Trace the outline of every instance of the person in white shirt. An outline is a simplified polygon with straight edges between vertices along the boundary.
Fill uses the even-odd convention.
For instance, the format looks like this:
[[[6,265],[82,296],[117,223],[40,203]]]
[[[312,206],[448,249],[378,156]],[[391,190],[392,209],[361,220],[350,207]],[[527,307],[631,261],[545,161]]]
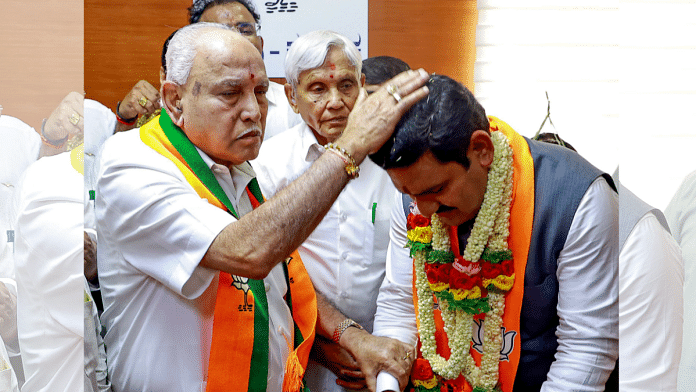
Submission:
[[[393,135],[372,159],[387,170],[397,189],[415,199],[415,205],[405,203],[394,208],[385,282],[379,297],[374,333],[409,341],[420,335],[419,355],[411,380],[426,388],[441,386],[493,388],[509,391],[603,390],[618,356],[618,197],[611,179],[570,150],[522,138],[504,122],[488,116],[469,90],[446,76],[433,75],[429,83],[429,98],[418,102],[402,119]],[[443,335],[439,313],[445,313],[447,323],[459,323],[448,330],[449,342],[439,340]],[[446,348],[457,354],[453,361],[445,363],[441,356]],[[483,358],[480,368],[471,359],[480,354]],[[485,317],[472,322],[471,315],[485,313]],[[417,262],[409,256],[409,242]],[[414,267],[417,273],[414,294]],[[416,326],[416,316],[420,321],[420,330]]]
[[[301,115],[304,122],[264,143],[258,158],[251,163],[258,174],[261,190],[270,198],[307,170],[324,153],[326,144],[335,142],[346,127],[348,116],[353,108],[365,78],[361,73],[361,57],[356,47],[348,38],[330,31],[314,31],[301,36],[291,45],[285,60],[285,72],[288,79],[285,92],[293,110]],[[368,332],[372,332],[377,295],[384,276],[386,251],[389,240],[389,216],[396,191],[386,172],[366,159],[360,166],[360,176],[347,185],[321,222],[298,250],[316,289],[330,300],[340,312],[363,327]],[[352,355],[331,340],[319,337],[315,341],[312,359],[306,372],[309,390],[330,391],[361,390],[366,387],[365,375]],[[402,342],[385,338],[373,347],[386,350]]]
[[[221,24],[197,23],[179,29],[168,46],[166,80],[161,89],[165,112],[141,128],[116,134],[107,141],[102,153],[96,204],[99,276],[105,308],[102,318],[105,328],[109,371],[114,391],[139,390],[193,391],[209,389],[226,375],[211,371],[221,366],[214,359],[217,336],[234,339],[249,323],[235,324],[221,333],[214,327],[217,311],[231,311],[236,319],[259,307],[268,318],[258,325],[268,331],[267,342],[258,336],[260,347],[266,347],[267,356],[255,362],[255,354],[239,349],[223,365],[226,374],[240,370],[256,381],[255,390],[280,391],[284,382],[297,383],[283,376],[285,372],[302,377],[302,367],[285,368],[288,361],[295,364],[299,356],[290,356],[296,336],[293,321],[298,322],[296,308],[290,309],[286,300],[294,284],[283,271],[292,267],[287,258],[313,230],[354,173],[355,164],[363,161],[368,152],[375,151],[403,113],[428,91],[420,87],[428,77],[424,72],[410,72],[395,79],[405,97],[398,104],[382,89],[357,105],[342,136],[336,141],[346,153],[324,153],[302,176],[255,209],[255,173],[247,161],[256,158],[262,141],[268,104],[265,95],[269,83],[259,51],[240,34]],[[351,327],[340,338],[345,347],[358,351],[374,342]],[[316,332],[329,337],[343,319],[330,312],[320,314]],[[215,306],[223,293],[236,292],[244,301],[229,307]],[[251,283],[265,294],[266,304],[260,301],[246,302]],[[407,366],[385,362],[372,365],[407,376]],[[243,386],[227,384],[213,388],[247,390]],[[187,176],[193,169],[205,175]],[[231,274],[232,283],[220,282]],[[301,337],[313,341],[311,333]],[[344,161],[350,155],[356,163]],[[225,346],[226,352],[238,346]],[[182,156],[179,160],[171,148]],[[249,380],[234,380],[242,384]]]
[[[192,5],[189,9],[189,23],[206,22],[221,23],[235,28],[257,48],[259,52],[263,55],[263,38],[259,33],[260,27],[260,16],[255,10],[253,1],[249,0],[194,0]],[[301,117],[292,109],[286,98],[283,85],[269,80],[269,86],[266,95],[268,102],[268,111],[264,136],[264,141],[269,139],[303,122]]]
[[[690,392],[695,390],[696,380],[696,310],[691,302],[696,296],[696,171],[686,176],[679,188],[672,198],[665,210],[665,215],[674,238],[681,247],[684,267],[684,278],[683,294],[684,298],[683,319],[683,340],[678,375],[678,392]]]
[[[18,296],[17,313],[17,327],[26,381],[22,387],[22,391],[69,391],[82,390],[84,374],[83,344],[84,340],[84,280],[82,264],[83,252],[83,216],[84,208],[82,196],[84,180],[80,172],[82,163],[70,151],[55,156],[42,158],[28,168],[17,192],[17,219],[16,226],[17,244],[15,259]]]
[[[16,330],[16,314],[17,292],[14,267],[15,246],[17,238],[14,228],[16,212],[13,208],[13,201],[20,178],[29,165],[41,157],[55,155],[66,150],[68,138],[74,139],[76,134],[81,132],[82,114],[82,95],[74,92],[66,95],[43,123],[39,133],[20,120],[0,111],[0,185],[0,258],[0,319],[0,334],[3,338],[20,387],[24,384],[23,368]]]

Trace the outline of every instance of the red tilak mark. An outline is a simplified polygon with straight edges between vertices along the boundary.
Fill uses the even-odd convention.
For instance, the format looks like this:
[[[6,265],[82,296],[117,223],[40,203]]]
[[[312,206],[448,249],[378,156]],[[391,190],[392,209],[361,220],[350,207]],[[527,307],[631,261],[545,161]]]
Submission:
[[[334,75],[330,75],[330,78],[334,78]]]
[[[256,78],[254,77],[256,76],[252,73],[250,73],[251,80],[252,79]]]
[[[335,64],[331,63],[329,64],[330,68],[330,69],[335,70],[336,68]]]

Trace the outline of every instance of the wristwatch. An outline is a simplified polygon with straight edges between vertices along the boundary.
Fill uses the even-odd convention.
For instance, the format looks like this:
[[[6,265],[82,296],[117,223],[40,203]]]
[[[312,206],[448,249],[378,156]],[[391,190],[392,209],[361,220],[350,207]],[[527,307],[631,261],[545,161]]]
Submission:
[[[349,318],[347,318],[338,325],[335,330],[333,334],[332,339],[335,343],[339,343],[340,338],[347,328],[354,327],[360,330],[364,329],[360,324]]]

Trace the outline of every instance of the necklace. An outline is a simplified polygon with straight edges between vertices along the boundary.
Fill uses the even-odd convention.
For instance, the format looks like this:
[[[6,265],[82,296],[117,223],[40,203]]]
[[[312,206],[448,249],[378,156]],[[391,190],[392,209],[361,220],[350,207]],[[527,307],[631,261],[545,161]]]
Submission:
[[[508,247],[509,226],[512,191],[512,150],[503,132],[493,132],[491,136],[495,148],[493,164],[489,170],[487,186],[484,198],[462,256],[455,256],[451,249],[450,235],[456,236],[456,229],[448,230],[434,213],[430,219],[410,213],[408,220],[408,246],[414,259],[418,305],[419,333],[422,357],[427,363],[417,360],[416,367],[430,367],[431,372],[415,369],[414,374],[433,375],[427,379],[413,379],[417,391],[428,391],[442,383],[458,378],[462,373],[476,392],[495,391],[498,381],[498,366],[502,341],[501,327],[505,304],[505,295],[512,287],[514,280],[512,254]],[[436,352],[433,294],[437,297],[451,354],[448,360]],[[482,353],[481,364],[477,365],[470,351],[474,323],[479,326],[477,336],[473,336],[474,349]],[[486,328],[481,327],[485,319]]]

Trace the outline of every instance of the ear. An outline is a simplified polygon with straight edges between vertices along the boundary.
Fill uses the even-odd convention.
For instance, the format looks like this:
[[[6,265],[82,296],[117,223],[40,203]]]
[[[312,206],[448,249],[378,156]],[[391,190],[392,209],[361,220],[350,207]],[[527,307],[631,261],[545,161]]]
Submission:
[[[363,73],[361,73],[360,83],[360,87],[365,87],[366,75]]]
[[[494,147],[490,134],[488,132],[481,130],[476,130],[472,134],[468,151],[467,156],[472,163],[477,162],[481,167],[488,168],[493,163]]]
[[[160,86],[162,86],[166,78],[166,74],[163,67],[160,67],[159,74],[160,82]]]
[[[291,84],[287,83],[284,86],[284,91],[290,105],[295,113],[299,113],[299,109],[297,103],[295,90],[292,88]]]
[[[264,42],[264,41],[262,36],[258,36],[259,40],[260,40],[262,52],[263,52]]]
[[[183,112],[181,103],[182,95],[182,87],[173,82],[169,81],[165,81],[161,88],[161,96],[167,111],[171,118],[173,123],[183,129]]]

